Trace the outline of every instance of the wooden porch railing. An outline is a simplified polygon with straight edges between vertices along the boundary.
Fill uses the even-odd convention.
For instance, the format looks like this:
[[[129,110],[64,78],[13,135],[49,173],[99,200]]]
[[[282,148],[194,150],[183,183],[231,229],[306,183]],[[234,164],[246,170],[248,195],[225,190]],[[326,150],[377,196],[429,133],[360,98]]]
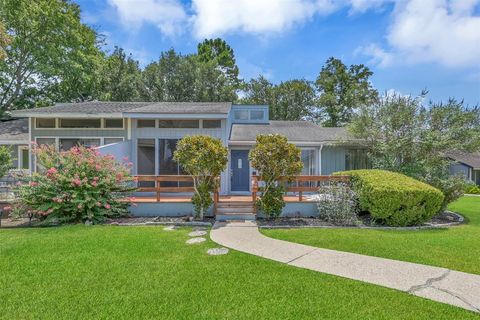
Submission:
[[[156,202],[161,202],[161,193],[192,193],[195,191],[193,185],[193,178],[189,175],[137,175],[135,177],[138,182],[153,182],[155,186],[149,187],[138,187],[136,192],[154,192],[156,195]],[[215,209],[219,200],[219,192],[218,188],[213,193],[213,197]],[[177,186],[162,186],[162,182],[164,183],[173,182],[177,183]],[[180,186],[180,182],[190,182],[192,185],[190,186]],[[220,187],[219,179],[217,176],[217,186]]]
[[[303,192],[314,192],[318,191],[319,183],[328,182],[328,181],[337,182],[349,182],[351,177],[347,176],[323,175],[300,175],[294,177],[289,183],[285,182],[287,185],[285,189],[287,193],[289,192],[298,193],[299,201],[303,201]],[[252,200],[256,201],[259,190],[259,181],[263,181],[260,176],[252,175]],[[309,182],[309,186],[302,186],[301,183],[306,183]]]

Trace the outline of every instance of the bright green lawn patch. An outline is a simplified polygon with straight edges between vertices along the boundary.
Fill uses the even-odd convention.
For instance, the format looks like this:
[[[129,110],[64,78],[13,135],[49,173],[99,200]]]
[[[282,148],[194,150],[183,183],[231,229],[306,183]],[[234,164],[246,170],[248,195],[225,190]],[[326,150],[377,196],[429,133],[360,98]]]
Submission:
[[[393,230],[349,229],[308,229],[268,230],[262,229],[262,233],[268,236],[285,240],[319,247],[407,261],[443,267],[466,272],[480,274],[480,197],[463,197],[450,205],[449,208],[464,215],[467,220],[467,224],[439,230],[415,230],[403,231]]]
[[[320,319],[400,319],[474,319],[478,315],[461,309],[409,295],[398,291],[289,266],[238,252],[231,252],[225,256],[207,256],[206,249],[216,246],[211,242],[190,246],[185,244],[189,230],[164,231],[159,227],[145,227],[85,226],[81,225],[55,228],[33,229],[0,229],[0,317],[4,319],[73,319],[114,318],[133,319],[144,318],[167,319]]]

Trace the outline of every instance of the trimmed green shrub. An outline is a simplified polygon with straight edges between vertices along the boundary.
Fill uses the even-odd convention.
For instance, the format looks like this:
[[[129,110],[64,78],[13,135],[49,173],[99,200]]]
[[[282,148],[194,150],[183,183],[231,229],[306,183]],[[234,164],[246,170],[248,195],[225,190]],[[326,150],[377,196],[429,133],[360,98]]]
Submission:
[[[375,220],[391,226],[404,226],[417,225],[429,220],[438,213],[441,208],[444,197],[441,191],[427,184],[401,174],[383,170],[353,170],[355,171],[338,172],[334,174],[341,175],[347,175],[351,177],[352,181],[352,185],[358,196],[360,209],[363,211],[368,211]]]
[[[480,194],[480,186],[478,186],[474,183],[472,182],[465,184],[464,193],[467,194]]]

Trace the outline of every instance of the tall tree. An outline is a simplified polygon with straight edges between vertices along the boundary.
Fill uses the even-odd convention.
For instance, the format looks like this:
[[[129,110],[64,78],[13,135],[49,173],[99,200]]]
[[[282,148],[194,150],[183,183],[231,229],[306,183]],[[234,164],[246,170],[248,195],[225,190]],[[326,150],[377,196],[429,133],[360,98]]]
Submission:
[[[373,103],[378,98],[378,93],[372,86],[369,80],[373,74],[370,69],[362,64],[347,66],[340,60],[332,57],[327,60],[316,81],[316,85],[320,95],[318,101],[319,108],[316,115],[316,121],[321,123],[325,126],[334,127],[343,126],[349,123],[355,110],[360,107]]]
[[[19,108],[25,108],[48,104],[54,101],[65,101],[86,99],[91,95],[95,74],[91,70],[96,70],[100,52],[96,33],[89,27],[81,23],[79,6],[68,0],[0,0],[0,21],[4,22],[7,33],[13,35],[11,43],[6,49],[6,59],[0,61],[0,110],[9,110]]]
[[[0,60],[2,60],[6,58],[6,51],[5,53],[6,47],[10,44],[11,40],[11,37],[8,35],[4,25],[0,20]]]
[[[291,80],[282,82],[278,85],[274,85],[261,75],[256,79],[251,79],[245,86],[244,96],[241,102],[251,104],[265,104],[269,105],[270,119],[275,120],[306,120],[311,118],[313,107],[315,103],[315,91],[311,83],[305,80]]]
[[[206,39],[201,43],[198,44],[197,49],[197,54],[200,62],[213,62],[227,77],[230,81],[230,85],[237,85],[239,81],[238,77],[239,73],[239,69],[236,63],[235,57],[233,49],[229,46],[225,40],[218,38],[214,39]]]
[[[348,127],[349,131],[356,137],[364,140],[369,150],[373,166],[377,168],[400,172],[412,177],[422,180],[442,190],[445,195],[445,205],[463,193],[461,179],[450,178],[449,167],[450,162],[446,156],[449,151],[457,150],[469,152],[480,150],[480,111],[479,107],[469,108],[465,107],[463,103],[452,99],[445,103],[431,103],[426,106],[422,104],[424,93],[418,97],[391,95],[381,98],[374,104],[362,106],[354,117],[352,122]]]
[[[123,49],[116,47],[110,56],[105,58],[98,72],[98,85],[96,91],[97,98],[101,100],[114,101],[136,101],[140,100],[140,92],[142,84],[141,77],[141,70],[138,61],[134,60],[131,55],[127,55]]]

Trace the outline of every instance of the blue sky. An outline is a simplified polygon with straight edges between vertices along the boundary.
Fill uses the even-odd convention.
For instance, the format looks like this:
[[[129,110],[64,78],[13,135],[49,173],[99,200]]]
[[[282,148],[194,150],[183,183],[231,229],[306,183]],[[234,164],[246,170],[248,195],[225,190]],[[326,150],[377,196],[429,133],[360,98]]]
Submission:
[[[450,97],[464,100],[470,105],[480,104],[480,0],[239,0],[76,0],[82,10],[82,19],[105,36],[107,47],[120,46],[130,53],[144,65],[158,58],[160,52],[173,48],[183,53],[195,53],[197,43],[207,37],[220,37],[226,40],[234,49],[241,76],[246,79],[262,74],[274,83],[295,78],[315,79],[324,63],[331,56],[340,58],[347,64],[366,64],[375,72],[371,82],[380,91],[394,90],[402,94],[418,94],[424,87],[430,91],[428,98],[434,101],[444,101]]]

